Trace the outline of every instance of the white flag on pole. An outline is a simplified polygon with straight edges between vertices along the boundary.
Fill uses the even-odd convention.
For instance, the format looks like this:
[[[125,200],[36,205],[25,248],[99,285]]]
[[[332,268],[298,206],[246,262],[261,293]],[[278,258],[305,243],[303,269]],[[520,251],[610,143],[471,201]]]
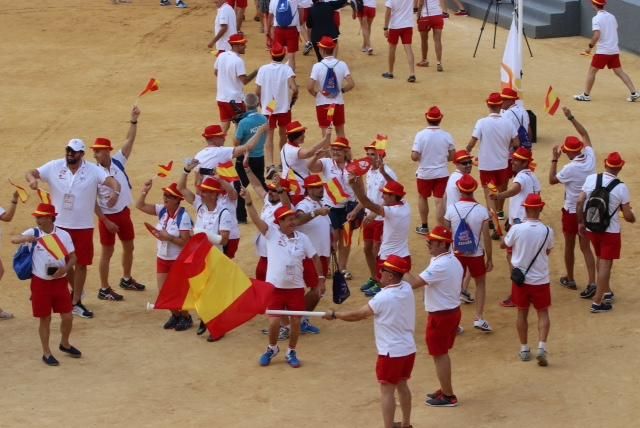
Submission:
[[[521,91],[522,67],[522,57],[521,46],[519,42],[516,14],[514,13],[503,56],[500,73],[501,73],[501,83],[502,87],[509,87],[517,91]]]

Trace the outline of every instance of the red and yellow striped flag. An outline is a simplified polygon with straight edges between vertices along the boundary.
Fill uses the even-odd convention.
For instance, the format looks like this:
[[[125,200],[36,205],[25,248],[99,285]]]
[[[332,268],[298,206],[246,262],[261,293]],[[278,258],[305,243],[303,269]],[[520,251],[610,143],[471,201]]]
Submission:
[[[498,191],[498,190],[494,182],[492,181],[491,181],[487,184],[487,188],[493,193],[497,193]]]
[[[170,173],[172,169],[173,165],[173,161],[171,161],[166,165],[158,165],[158,167],[157,176],[162,178],[167,177]]]
[[[381,134],[377,134],[376,136],[375,145],[376,150],[382,151],[386,151],[388,143],[388,137],[385,135]]]
[[[350,247],[352,243],[352,236],[353,230],[351,226],[351,222],[350,221],[346,221],[343,225],[343,242],[345,247]]]
[[[42,203],[49,204],[51,204],[51,198],[49,193],[43,190],[38,188],[37,191],[37,193]]]
[[[274,97],[267,105],[266,107],[266,111],[270,114],[274,113],[277,108],[277,102]]]
[[[57,260],[62,260],[69,255],[68,251],[57,235],[54,232],[54,234],[42,236],[38,241],[42,247],[44,247],[50,254],[53,257]]]
[[[143,96],[144,95],[149,92],[153,92],[158,90],[159,88],[159,83],[155,78],[151,78],[147,84],[145,88],[138,96],[139,97]]]
[[[331,199],[334,204],[339,204],[343,203],[347,201],[349,196],[344,190],[342,186],[337,178],[333,178],[325,183],[325,189],[327,193],[327,196]]]
[[[216,172],[220,178],[226,181],[231,183],[239,180],[238,174],[234,164],[231,160],[227,162],[217,165]]]
[[[294,195],[298,195],[302,194],[302,192],[301,187],[293,170],[289,169],[287,176],[287,179],[289,183],[289,193]]]
[[[210,243],[204,233],[200,233],[191,238],[172,267],[154,305],[154,309],[183,310],[195,310],[206,325],[213,338],[220,338],[228,332],[250,320],[257,315],[265,312],[274,287],[268,283],[248,278],[236,264]]]
[[[333,117],[335,112],[335,104],[330,104],[327,110],[327,119],[330,123],[333,121]]]
[[[553,90],[552,86],[549,86],[545,99],[545,111],[550,115],[554,115],[558,109],[560,103],[559,99]]]
[[[28,200],[28,194],[25,188],[22,187],[14,183],[13,183],[11,179],[8,179],[9,183],[16,188],[16,191],[21,202],[24,203]]]

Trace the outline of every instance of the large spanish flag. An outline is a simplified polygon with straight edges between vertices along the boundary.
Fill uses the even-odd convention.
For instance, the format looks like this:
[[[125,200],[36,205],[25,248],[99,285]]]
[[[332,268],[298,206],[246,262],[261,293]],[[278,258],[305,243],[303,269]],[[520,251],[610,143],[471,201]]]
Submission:
[[[265,312],[273,289],[272,284],[248,278],[238,266],[210,243],[204,233],[200,233],[191,238],[172,267],[154,305],[154,309],[185,310],[195,310],[206,325],[212,336],[218,338],[256,316]]]
[[[231,161],[226,161],[228,162],[218,164],[216,171],[219,177],[224,180],[228,182],[232,182],[239,181],[239,177],[234,163]]]
[[[334,204],[339,204],[343,203],[347,201],[349,196],[345,191],[337,178],[334,177],[333,179],[326,182],[325,185],[325,189],[327,193],[327,196],[331,199]]]

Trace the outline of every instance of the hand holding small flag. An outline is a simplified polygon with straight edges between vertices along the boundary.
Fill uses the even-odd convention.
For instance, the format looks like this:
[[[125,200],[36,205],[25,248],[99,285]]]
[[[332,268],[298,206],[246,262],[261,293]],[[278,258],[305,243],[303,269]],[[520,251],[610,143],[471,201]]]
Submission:
[[[22,187],[14,183],[9,178],[9,183],[16,188],[16,189],[15,193],[22,203],[25,203],[28,199],[28,195],[26,190]]]
[[[170,173],[173,167],[173,160],[171,160],[168,164],[164,165],[158,165],[158,168],[156,176],[163,178],[167,177]]]
[[[155,78],[151,78],[147,84],[145,88],[138,96],[138,98],[143,96],[144,95],[149,92],[154,92],[158,90],[159,88],[159,83]]]

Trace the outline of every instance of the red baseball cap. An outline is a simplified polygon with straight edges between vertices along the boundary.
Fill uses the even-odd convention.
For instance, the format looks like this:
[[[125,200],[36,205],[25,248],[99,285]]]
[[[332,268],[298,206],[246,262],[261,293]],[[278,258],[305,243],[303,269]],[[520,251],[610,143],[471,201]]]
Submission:
[[[243,45],[247,43],[247,39],[245,38],[243,33],[238,33],[231,35],[228,40],[229,45]]]
[[[167,194],[171,195],[180,199],[180,200],[184,199],[184,197],[182,193],[178,190],[177,185],[175,182],[169,185],[169,186],[162,188],[163,192]]]
[[[566,137],[564,142],[562,146],[562,151],[566,153],[569,152],[579,152],[583,149],[584,145],[582,141],[576,137],[574,136],[569,136],[567,137]]]
[[[224,193],[224,190],[223,190],[219,181],[211,177],[207,177],[202,183],[197,186],[202,192]]]
[[[500,93],[495,92],[490,94],[486,101],[487,105],[490,106],[501,106],[502,104],[502,98],[500,94]]]
[[[522,206],[530,208],[540,208],[544,207],[545,203],[542,200],[540,195],[538,194],[529,194],[526,198],[522,205]]]
[[[110,140],[108,139],[99,137],[98,139],[97,137],[94,143],[90,148],[94,150],[105,149],[109,150],[109,151],[113,150],[113,148]]]
[[[337,137],[335,141],[330,144],[330,146],[337,148],[350,148],[350,143],[348,139],[344,137]]]
[[[622,158],[620,154],[617,152],[613,152],[609,154],[605,160],[605,166],[611,168],[621,168],[624,166],[625,162]]]
[[[320,187],[324,186],[324,181],[323,181],[321,176],[316,174],[314,174],[306,177],[304,180],[303,186],[306,188],[315,187]]]
[[[532,156],[532,152],[528,149],[523,147],[519,147],[513,154],[513,158],[523,160],[529,161],[529,162],[533,160]]]
[[[433,106],[429,108],[425,114],[426,119],[430,121],[438,121],[442,119],[443,115],[440,110],[437,106]]]
[[[462,193],[470,193],[474,192],[477,188],[478,184],[475,178],[469,174],[465,174],[456,182],[456,186]]]
[[[209,139],[215,137],[225,137],[226,133],[222,130],[221,126],[217,125],[210,125],[205,128],[202,134],[202,137]]]
[[[318,47],[328,49],[334,49],[336,46],[335,42],[331,37],[327,36],[323,36],[318,43]]]
[[[473,156],[466,150],[459,150],[455,152],[453,162],[455,163],[459,163],[465,160],[469,160],[473,158]]]
[[[39,203],[36,209],[32,214],[35,217],[51,217],[55,218],[57,214],[55,211],[55,207],[53,205],[44,203]]]
[[[402,197],[404,197],[406,193],[402,184],[401,184],[396,181],[387,181],[385,185],[382,190],[383,193],[391,194],[396,195]]]
[[[517,91],[509,87],[504,87],[506,88],[503,88],[500,95],[502,100],[515,100],[519,99]]]
[[[301,132],[304,132],[307,128],[302,126],[300,122],[298,121],[293,121],[286,125],[286,134],[288,135]]]
[[[274,223],[279,224],[279,221],[283,218],[290,215],[295,215],[295,212],[289,207],[283,206],[279,208],[274,212]]]
[[[435,240],[449,243],[453,242],[452,236],[452,232],[447,228],[443,226],[439,225],[432,229],[426,237],[427,240],[431,241]]]
[[[382,264],[383,270],[388,270],[402,274],[406,273],[410,271],[410,265],[408,261],[403,258],[396,255],[390,255]]]

